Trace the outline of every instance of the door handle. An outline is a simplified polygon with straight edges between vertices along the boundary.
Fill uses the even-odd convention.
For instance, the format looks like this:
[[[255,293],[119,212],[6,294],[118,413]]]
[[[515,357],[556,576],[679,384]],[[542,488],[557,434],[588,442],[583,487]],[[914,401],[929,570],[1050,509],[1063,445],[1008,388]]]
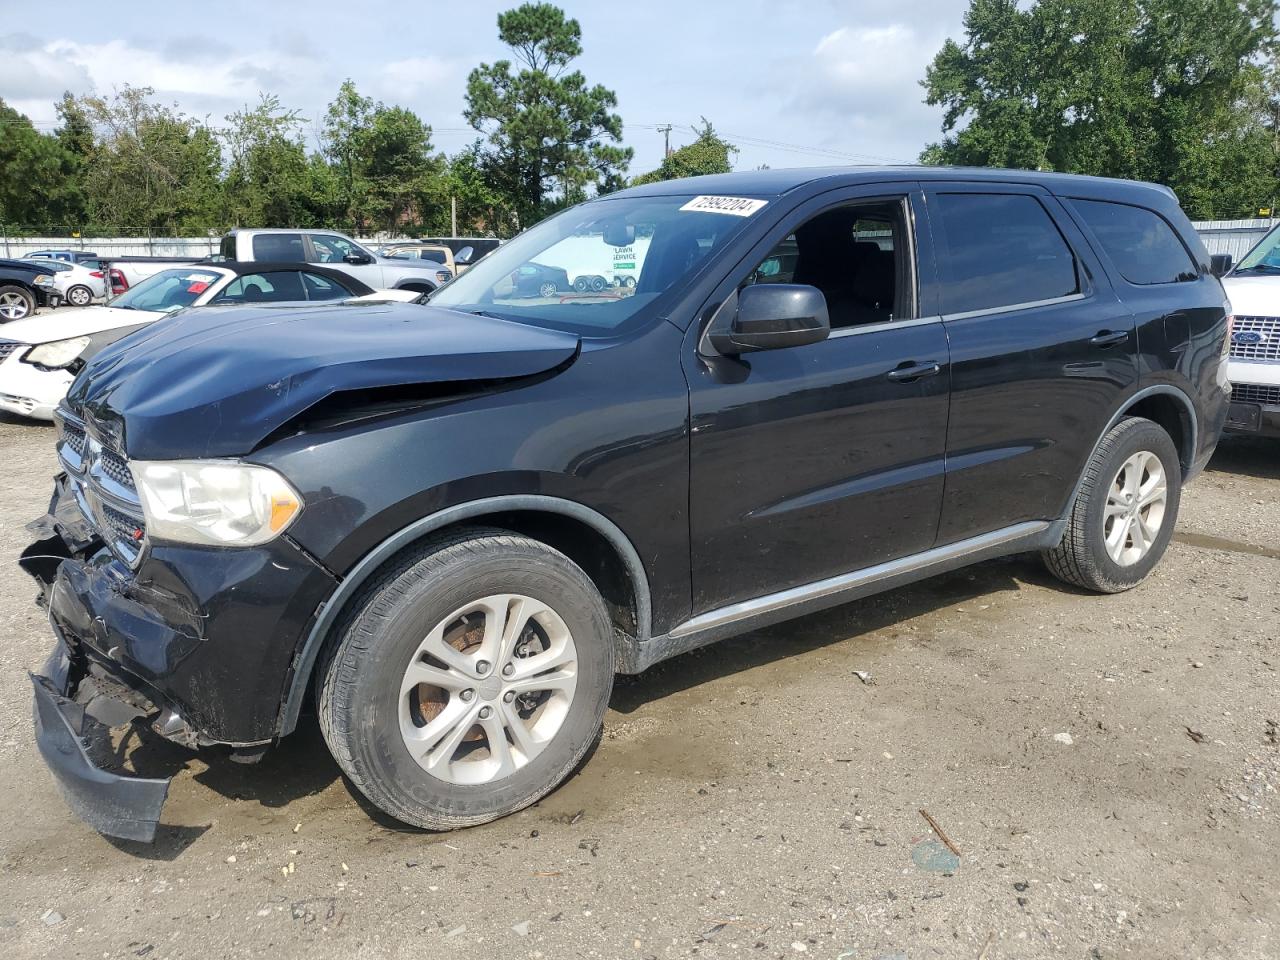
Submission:
[[[1113,331],[1103,330],[1089,340],[1093,346],[1106,347],[1122,343],[1128,340],[1130,336],[1129,331]]]
[[[936,375],[941,372],[941,364],[935,361],[926,361],[920,362],[912,361],[900,365],[886,374],[888,379],[897,382],[913,382],[917,380]]]

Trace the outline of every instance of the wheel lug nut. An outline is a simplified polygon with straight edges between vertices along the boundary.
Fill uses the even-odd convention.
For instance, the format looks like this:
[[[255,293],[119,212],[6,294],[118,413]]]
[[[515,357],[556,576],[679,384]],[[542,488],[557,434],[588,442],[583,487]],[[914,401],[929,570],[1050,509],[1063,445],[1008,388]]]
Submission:
[[[479,712],[479,717],[482,719],[486,719],[490,717],[492,712],[491,708],[487,706],[481,708]]]
[[[513,691],[509,691],[504,694],[504,702],[509,703],[513,702],[515,698],[515,694]]]
[[[514,674],[515,670],[514,664],[508,663],[502,668],[502,675],[505,677],[510,677]]]
[[[489,672],[491,665],[488,661],[481,660],[477,662],[476,667],[477,673],[482,676]]]
[[[461,699],[465,702],[469,702],[474,698],[475,692],[473,689],[464,689],[460,695]]]

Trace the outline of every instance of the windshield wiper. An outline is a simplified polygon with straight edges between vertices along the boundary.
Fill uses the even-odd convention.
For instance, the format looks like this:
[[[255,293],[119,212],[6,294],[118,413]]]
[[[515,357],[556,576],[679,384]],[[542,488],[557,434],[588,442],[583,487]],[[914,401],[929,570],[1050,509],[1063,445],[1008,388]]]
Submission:
[[[1255,272],[1280,272],[1280,265],[1265,263],[1260,263],[1247,267],[1238,267],[1235,271],[1236,274]]]

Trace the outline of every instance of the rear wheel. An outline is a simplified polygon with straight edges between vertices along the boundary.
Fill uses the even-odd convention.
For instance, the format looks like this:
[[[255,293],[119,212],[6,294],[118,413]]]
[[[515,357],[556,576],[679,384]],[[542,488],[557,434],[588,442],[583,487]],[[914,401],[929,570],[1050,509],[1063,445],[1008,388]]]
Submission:
[[[1144,580],[1160,560],[1174,531],[1180,500],[1181,472],[1176,449],[1167,432],[1154,422],[1140,418],[1125,418],[1106,435],[1091,459],[1071,513],[1065,535],[1058,546],[1041,554],[1051,573],[1068,583],[1095,591],[1111,593],[1127,590]]]
[[[588,291],[590,283],[589,279],[584,276],[580,276],[574,280],[573,286],[576,291],[581,293]]]
[[[607,285],[605,279],[599,276],[596,276],[591,279],[590,284],[591,290],[597,292],[603,291]]]
[[[77,285],[70,288],[67,293],[67,300],[73,305],[79,307],[87,306],[92,302],[93,296],[92,292],[87,286]]]
[[[551,298],[555,296],[557,292],[557,285],[553,282],[548,281],[542,283],[539,289],[540,295],[544,298]]]
[[[35,312],[36,305],[34,296],[21,286],[10,284],[0,285],[0,322],[5,322],[23,319],[31,315]]]
[[[380,809],[404,822],[432,829],[451,829],[489,821],[526,807],[554,788],[573,770],[599,734],[613,681],[612,627],[601,597],[581,569],[563,554],[537,541],[498,530],[475,530],[430,544],[391,568],[357,598],[322,675],[319,702],[321,726],[334,757],[355,786]]]

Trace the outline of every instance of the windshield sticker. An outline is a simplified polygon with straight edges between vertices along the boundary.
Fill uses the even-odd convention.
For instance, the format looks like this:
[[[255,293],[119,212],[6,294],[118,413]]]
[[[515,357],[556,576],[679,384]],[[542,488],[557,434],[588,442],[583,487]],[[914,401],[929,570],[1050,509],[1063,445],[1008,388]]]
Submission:
[[[202,281],[196,281],[191,283],[187,289],[187,292],[193,294],[199,294],[208,289],[209,283]]]
[[[768,201],[748,198],[723,196],[702,195],[696,197],[679,208],[682,212],[706,212],[726,214],[735,216],[748,217],[767,205]]]
[[[200,282],[206,284],[212,283],[216,279],[215,275],[204,273],[193,273],[181,277],[185,281]]]

